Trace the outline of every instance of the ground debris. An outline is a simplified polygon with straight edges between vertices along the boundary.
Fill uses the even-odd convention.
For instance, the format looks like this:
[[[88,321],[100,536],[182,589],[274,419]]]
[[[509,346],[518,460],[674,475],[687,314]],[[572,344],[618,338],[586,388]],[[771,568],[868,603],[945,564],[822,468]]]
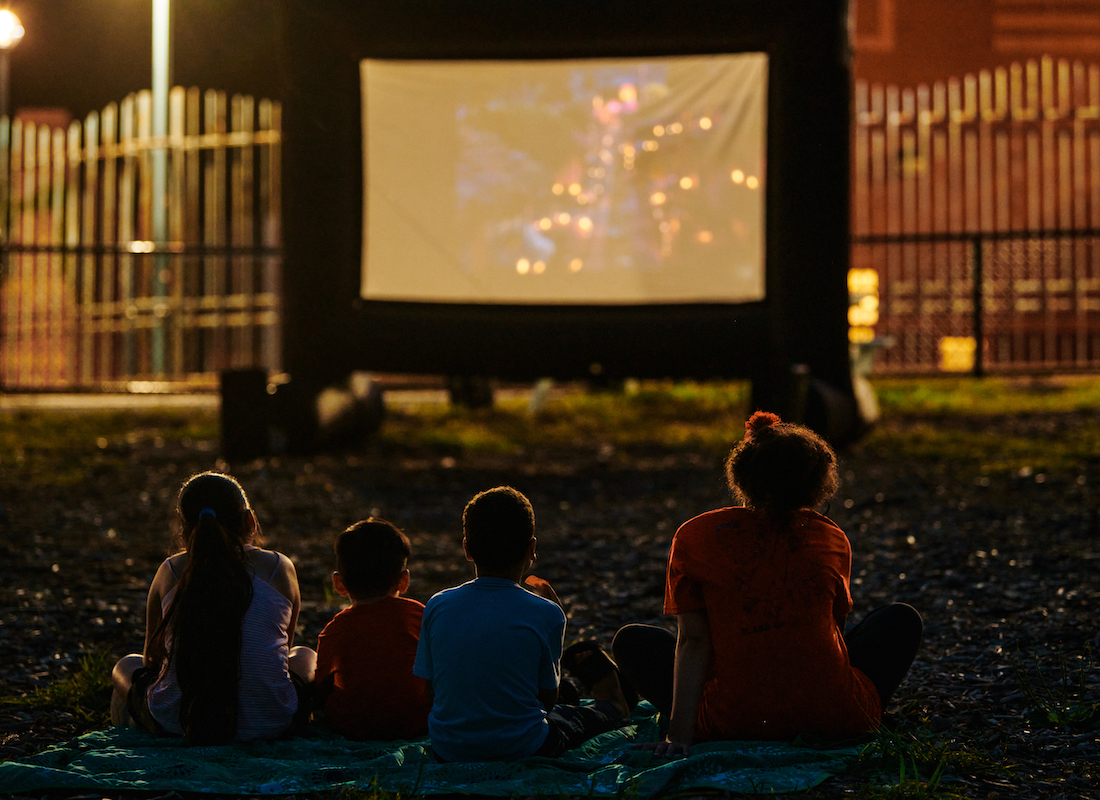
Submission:
[[[540,452],[451,457],[445,465],[432,453],[389,454],[369,449],[356,455],[266,459],[226,466],[212,449],[140,441],[124,446],[81,485],[33,485],[10,470],[0,473],[0,498],[6,513],[0,533],[0,698],[20,697],[69,674],[84,654],[103,650],[115,657],[141,649],[145,589],[166,553],[173,501],[182,477],[202,469],[231,469],[252,498],[268,544],[295,560],[304,598],[297,642],[315,646],[318,632],[337,610],[330,586],[333,535],[355,520],[371,515],[386,517],[410,534],[413,550],[411,596],[421,599],[473,576],[461,552],[460,512],[472,494],[499,484],[513,484],[533,500],[540,543],[536,573],[552,582],[570,610],[569,639],[597,638],[606,643],[621,624],[634,621],[673,623],[660,615],[665,559],[675,526],[697,513],[728,504],[719,461],[692,453],[646,449],[645,459],[599,461],[579,442],[577,453],[560,446]],[[985,767],[947,755],[943,788],[971,797],[1032,798],[1100,796],[1099,630],[1094,615],[1100,595],[1100,538],[1096,537],[1100,460],[1092,459],[1064,475],[991,475],[980,480],[953,479],[951,467],[933,455],[904,459],[859,443],[842,454],[842,488],[827,512],[848,534],[853,546],[853,623],[877,605],[898,599],[918,607],[927,622],[924,648],[889,712],[888,730],[930,734],[935,740],[982,755]],[[67,709],[0,704],[0,760],[26,756],[95,727]],[[807,795],[816,798],[858,796],[869,775],[858,772],[831,780]],[[1044,435],[1036,420],[1004,418],[990,422],[1015,436]]]

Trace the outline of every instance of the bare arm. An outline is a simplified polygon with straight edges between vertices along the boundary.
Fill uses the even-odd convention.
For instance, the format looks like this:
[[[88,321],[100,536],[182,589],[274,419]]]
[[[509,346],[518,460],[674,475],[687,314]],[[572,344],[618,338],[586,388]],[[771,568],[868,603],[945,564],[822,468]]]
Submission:
[[[163,601],[168,592],[176,585],[176,579],[166,560],[160,566],[151,584],[147,601],[147,612],[145,642],[143,653],[144,666],[159,668],[166,657],[162,638],[154,637],[163,617]]]
[[[653,752],[657,755],[687,755],[694,736],[698,710],[712,653],[712,646],[708,620],[705,612],[700,611],[678,615],[678,634],[675,654],[673,704],[668,734],[665,741],[656,745]]]
[[[287,646],[292,648],[296,629],[296,625],[300,610],[301,600],[299,583],[293,563],[288,557],[280,553],[274,553],[279,559],[280,563],[271,581],[271,585],[291,602],[291,613],[287,628]]]

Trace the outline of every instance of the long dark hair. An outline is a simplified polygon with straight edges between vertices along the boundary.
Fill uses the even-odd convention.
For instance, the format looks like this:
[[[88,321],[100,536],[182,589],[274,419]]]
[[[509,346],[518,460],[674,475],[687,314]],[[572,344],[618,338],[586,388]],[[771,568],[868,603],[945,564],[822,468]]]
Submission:
[[[246,548],[255,538],[248,501],[241,486],[230,476],[209,471],[191,477],[181,488],[178,499],[179,537],[188,554],[170,606],[156,635],[171,638],[167,656],[173,665],[181,694],[179,720],[190,744],[219,744],[231,742],[236,736],[242,619],[252,600],[251,570],[246,559]]]

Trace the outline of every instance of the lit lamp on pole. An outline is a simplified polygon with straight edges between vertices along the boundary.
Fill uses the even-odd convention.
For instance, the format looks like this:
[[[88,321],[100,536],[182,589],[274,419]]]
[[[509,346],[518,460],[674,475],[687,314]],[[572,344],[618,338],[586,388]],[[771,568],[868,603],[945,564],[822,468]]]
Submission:
[[[0,13],[0,116],[7,116],[9,112],[10,52],[23,38],[25,31],[18,17],[8,9],[2,9]]]

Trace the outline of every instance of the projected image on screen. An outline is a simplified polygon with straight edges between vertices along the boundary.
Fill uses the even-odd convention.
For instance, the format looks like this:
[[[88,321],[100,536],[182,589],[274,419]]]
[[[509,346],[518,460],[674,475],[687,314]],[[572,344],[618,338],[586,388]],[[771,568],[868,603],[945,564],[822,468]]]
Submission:
[[[362,296],[375,300],[517,304],[634,304],[757,301],[764,297],[764,191],[767,59],[762,53],[723,56],[538,62],[362,62],[364,154],[364,234]]]

